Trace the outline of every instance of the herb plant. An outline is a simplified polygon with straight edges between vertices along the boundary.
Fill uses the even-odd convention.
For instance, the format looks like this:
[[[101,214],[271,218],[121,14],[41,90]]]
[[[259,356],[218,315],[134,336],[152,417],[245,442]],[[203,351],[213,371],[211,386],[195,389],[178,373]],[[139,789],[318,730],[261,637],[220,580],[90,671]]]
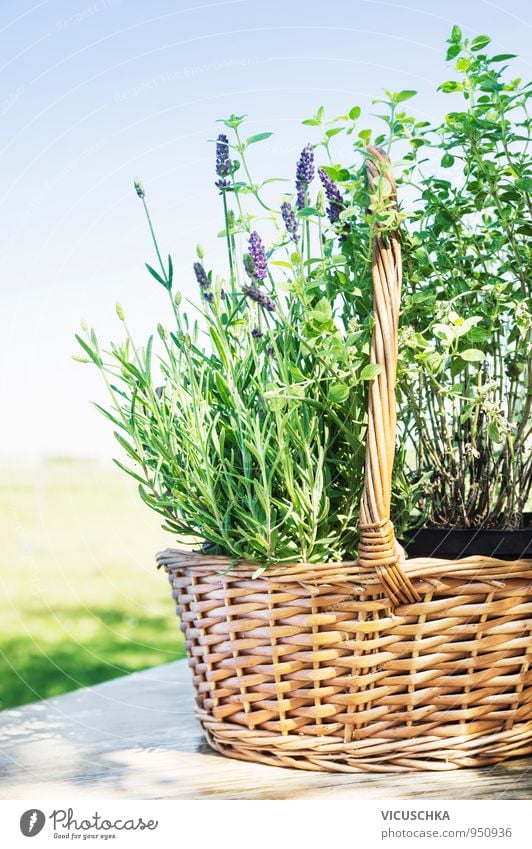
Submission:
[[[419,506],[428,524],[467,527],[521,527],[532,478],[532,456],[530,451],[532,384],[531,358],[530,257],[532,171],[529,153],[530,125],[527,109],[530,87],[507,72],[512,54],[486,55],[487,35],[464,41],[458,27],[453,28],[446,57],[454,62],[460,78],[443,83],[439,90],[458,101],[441,125],[411,132],[407,123],[397,132],[410,143],[402,179],[417,192],[419,201],[411,218],[410,234],[405,240],[407,290],[403,302],[402,335],[403,402],[400,416],[406,428],[412,426],[417,446],[410,479],[423,480],[423,495]],[[430,166],[436,155],[441,167],[435,175]]]
[[[528,87],[505,77],[506,56],[489,57],[482,51],[489,41],[484,35],[468,43],[454,26],[447,54],[463,77],[440,88],[463,95],[466,105],[435,128],[408,115],[403,104],[415,95],[414,91],[385,92],[382,134],[359,126],[359,106],[328,122],[323,107],[303,123],[320,135],[296,156],[288,193],[273,202],[269,199],[278,177],[256,180],[252,175],[256,147],[272,134],[244,135],[245,116],[230,115],[217,138],[214,167],[227,254],[226,273],[217,276],[211,269],[200,246],[193,266],[198,298],[185,306],[175,284],[172,257],[162,257],[141,183],[134,183],[147,217],[156,259],[146,270],[168,293],[171,321],[140,347],[132,340],[121,305],[116,309],[125,331],[124,341],[103,350],[93,329],[78,336],[83,361],[92,361],[101,371],[112,403],[101,411],[111,422],[129,464],[114,461],[137,481],[142,499],[164,517],[164,527],[180,538],[204,540],[205,549],[267,565],[274,562],[343,560],[356,557],[358,512],[363,481],[368,384],[381,368],[368,362],[372,322],[371,249],[373,230],[401,229],[406,265],[399,365],[400,434],[393,485],[393,517],[398,534],[422,519],[433,524],[519,524],[530,486],[531,460],[524,452],[530,428],[530,316],[527,305],[530,184],[526,105]],[[399,210],[390,204],[388,183],[383,175],[369,207],[365,160],[375,154],[375,144],[396,161],[406,202]],[[350,152],[348,165],[336,162],[333,147],[342,140]]]

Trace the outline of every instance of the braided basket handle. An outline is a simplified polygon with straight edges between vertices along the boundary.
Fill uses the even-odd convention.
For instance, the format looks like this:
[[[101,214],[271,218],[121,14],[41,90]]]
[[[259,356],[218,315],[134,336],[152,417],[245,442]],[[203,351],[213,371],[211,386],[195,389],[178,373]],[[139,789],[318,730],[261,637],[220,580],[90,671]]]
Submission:
[[[400,564],[401,550],[396,540],[390,516],[392,473],[395,451],[396,425],[396,397],[395,392],[398,350],[398,330],[402,269],[400,244],[397,232],[380,233],[376,229],[373,241],[372,274],[374,293],[374,327],[372,337],[370,362],[382,366],[380,373],[369,384],[368,429],[366,447],[365,478],[359,518],[360,541],[359,546],[359,563],[377,573],[393,606],[419,600],[419,596]],[[370,192],[373,197],[379,191],[380,201],[390,208],[396,208],[396,186],[389,161],[383,151],[374,147],[368,147],[369,156],[367,162]],[[383,198],[382,183],[378,188],[375,183],[383,177],[387,192]]]

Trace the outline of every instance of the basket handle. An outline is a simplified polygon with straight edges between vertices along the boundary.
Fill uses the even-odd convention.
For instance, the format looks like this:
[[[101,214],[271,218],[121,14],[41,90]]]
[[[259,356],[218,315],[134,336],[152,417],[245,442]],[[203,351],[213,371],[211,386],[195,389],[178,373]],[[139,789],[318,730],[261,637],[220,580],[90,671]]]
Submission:
[[[402,269],[399,235],[395,230],[384,234],[375,229],[372,252],[372,275],[374,294],[374,327],[372,335],[370,362],[382,366],[380,373],[369,383],[368,427],[366,445],[365,477],[359,517],[360,540],[359,545],[359,564],[377,573],[393,606],[419,600],[419,596],[400,564],[401,550],[396,540],[390,516],[392,473],[395,451],[396,427],[396,397],[395,392],[398,350],[398,330]],[[375,195],[377,178],[384,177],[387,192],[383,202],[390,208],[396,208],[396,185],[388,158],[380,148],[368,147],[369,156],[367,162],[370,193]],[[382,186],[380,192],[382,209]]]

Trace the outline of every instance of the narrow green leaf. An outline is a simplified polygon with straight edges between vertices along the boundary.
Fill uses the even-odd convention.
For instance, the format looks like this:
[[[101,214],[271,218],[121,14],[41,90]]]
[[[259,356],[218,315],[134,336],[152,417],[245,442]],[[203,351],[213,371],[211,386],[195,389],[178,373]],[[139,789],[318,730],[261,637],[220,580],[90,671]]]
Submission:
[[[148,271],[154,278],[158,282],[166,289],[169,290],[170,287],[167,281],[161,277],[161,275],[147,263],[144,263]]]
[[[103,363],[100,357],[79,335],[75,334],[76,339],[80,345],[90,358],[98,367],[102,367]]]
[[[253,135],[247,138],[246,143],[247,146],[259,142],[268,138],[274,134],[271,132],[264,132],[257,134]]]
[[[517,57],[517,54],[512,54],[509,53],[505,54],[498,54],[495,56],[491,57],[490,61],[491,63],[503,61]]]
[[[113,461],[117,466],[119,468],[138,482],[143,485],[145,485],[146,481],[130,469],[125,466],[117,460],[113,458]]]

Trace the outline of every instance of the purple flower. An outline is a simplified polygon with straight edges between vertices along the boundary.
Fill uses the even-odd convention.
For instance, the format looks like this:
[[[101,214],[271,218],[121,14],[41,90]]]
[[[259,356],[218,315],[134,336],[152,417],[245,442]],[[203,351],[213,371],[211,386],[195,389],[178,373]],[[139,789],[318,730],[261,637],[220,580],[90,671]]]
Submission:
[[[297,242],[299,238],[299,234],[297,233],[298,225],[294,210],[289,202],[284,202],[281,206],[281,213],[287,231],[294,242]]]
[[[216,173],[220,179],[216,181],[215,185],[221,190],[230,186],[230,182],[227,178],[231,175],[231,169],[230,152],[228,139],[225,134],[219,134],[217,138],[216,151]]]
[[[211,284],[204,267],[201,262],[194,262],[193,267],[197,282],[202,289],[210,288]]]
[[[253,273],[252,275],[255,280],[264,280],[267,276],[268,266],[264,246],[260,237],[256,231],[253,231],[249,238],[249,254],[253,262]]]
[[[246,296],[269,312],[275,311],[275,303],[264,291],[252,286],[244,286],[243,291]]]
[[[254,327],[251,331],[251,336],[256,339],[261,338],[263,335],[262,331],[256,327]]]
[[[314,177],[314,153],[310,143],[303,148],[297,165],[296,172],[297,206],[298,210],[302,209],[305,205],[305,196],[307,188]]]
[[[211,282],[208,277],[204,267],[201,262],[195,262],[193,266],[196,279],[199,285],[202,296],[206,301],[211,302],[214,300],[214,295],[211,290]]]
[[[330,221],[333,225],[338,222],[340,218],[340,213],[347,207],[336,184],[323,168],[319,168],[318,173],[324,189],[329,204],[327,212]]]

